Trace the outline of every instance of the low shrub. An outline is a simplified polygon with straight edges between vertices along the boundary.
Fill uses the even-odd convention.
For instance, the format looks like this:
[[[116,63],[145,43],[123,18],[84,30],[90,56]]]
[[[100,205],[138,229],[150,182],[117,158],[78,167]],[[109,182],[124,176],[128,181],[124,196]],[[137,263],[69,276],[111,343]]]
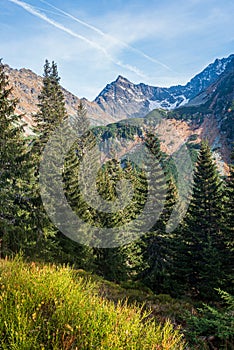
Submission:
[[[224,304],[216,307],[204,304],[202,308],[198,309],[196,313],[192,314],[187,314],[187,338],[194,344],[200,344],[200,349],[217,349],[234,350],[234,297],[228,293],[219,289],[218,290]]]

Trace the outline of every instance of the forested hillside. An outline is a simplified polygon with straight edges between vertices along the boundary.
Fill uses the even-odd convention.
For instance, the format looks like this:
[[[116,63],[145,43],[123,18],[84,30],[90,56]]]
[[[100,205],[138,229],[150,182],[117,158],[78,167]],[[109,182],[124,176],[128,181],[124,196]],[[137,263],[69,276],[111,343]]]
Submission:
[[[81,102],[77,106],[76,115],[70,118],[65,107],[65,100],[56,63],[45,61],[44,74],[36,112],[33,116],[33,135],[25,137],[21,117],[15,113],[18,101],[13,98],[4,66],[0,63],[0,128],[1,132],[0,213],[1,294],[3,322],[0,320],[0,336],[3,340],[2,349],[74,349],[139,349],[183,349],[185,338],[189,349],[233,349],[233,316],[234,216],[234,172],[233,157],[229,164],[229,171],[222,175],[218,170],[209,143],[204,138],[195,143],[190,133],[186,140],[194,174],[184,200],[185,192],[180,187],[180,173],[177,168],[175,152],[166,153],[158,134],[152,126],[149,118],[141,121],[149,125],[143,129],[140,124],[123,122],[106,127],[90,128],[86,108]],[[75,283],[73,276],[78,269],[85,269],[91,276],[98,275],[107,280],[123,286],[127,289],[148,290],[151,296],[164,295],[164,299],[180,308],[174,318],[165,311],[164,321],[160,310],[160,321],[167,323],[159,327],[147,319],[158,318],[148,304],[149,318],[138,309],[113,304],[94,296],[93,287],[87,288],[81,282]],[[95,179],[95,190],[110,210],[87,201],[80,185],[82,183],[89,187],[89,174],[80,172],[83,158],[92,151],[95,145],[99,146],[102,162]],[[58,173],[62,175],[62,185],[66,200],[73,211],[85,224],[81,229],[70,225],[75,231],[72,240],[49,219],[55,217],[63,221],[63,206],[55,203],[58,178]],[[227,96],[228,108],[222,121],[222,127],[232,128],[233,103],[230,96],[231,82],[224,79],[217,88],[217,93],[212,101],[224,111]],[[50,186],[46,189],[41,185],[43,153],[55,133],[56,145],[46,172]],[[59,157],[64,151],[64,139],[69,137],[69,124],[78,136],[64,157],[63,164],[59,163]],[[121,237],[115,236],[105,238],[111,245],[104,245],[100,234],[105,227],[115,232],[122,228]],[[32,266],[4,261],[20,253]],[[134,141],[134,147],[123,153],[116,145]],[[124,204],[130,188],[132,192],[126,206],[114,207],[122,193]],[[62,122],[68,126],[63,135],[56,130]],[[95,156],[88,161],[87,169],[95,168]],[[174,227],[171,221],[172,214],[180,219]],[[47,196],[51,214],[44,207],[45,196]],[[74,270],[57,267],[62,264],[69,264]],[[183,308],[183,302],[190,304],[185,314]],[[160,111],[160,115],[168,119],[168,113]],[[144,152],[139,152],[139,144],[145,148]],[[38,339],[36,343],[33,331],[38,333]],[[115,344],[110,338],[116,332]],[[173,112],[173,118],[178,117],[178,112]],[[194,117],[192,113],[185,118],[190,119]],[[227,139],[232,140],[232,131]],[[185,180],[192,174],[186,173]],[[165,321],[169,316],[172,323]],[[108,139],[116,139],[112,144]],[[148,301],[140,299],[140,304]],[[46,267],[45,263],[55,264]]]

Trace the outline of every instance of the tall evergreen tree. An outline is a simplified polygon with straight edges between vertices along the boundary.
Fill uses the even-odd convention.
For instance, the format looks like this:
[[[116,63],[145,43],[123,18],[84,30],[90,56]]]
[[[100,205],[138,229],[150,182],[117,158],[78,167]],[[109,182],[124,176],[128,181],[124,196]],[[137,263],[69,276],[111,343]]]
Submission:
[[[46,59],[44,67],[43,82],[43,86],[40,94],[38,97],[39,101],[38,106],[39,110],[34,117],[35,125],[35,130],[36,135],[38,135],[41,147],[43,147],[44,143],[47,142],[49,135],[54,131],[57,126],[67,118],[67,114],[65,106],[64,96],[60,84],[59,85],[60,78],[58,75],[57,64],[53,61],[51,65]]]
[[[216,295],[214,289],[222,286],[223,270],[225,259],[225,249],[224,238],[222,230],[222,186],[211,151],[207,143],[202,142],[198,158],[194,176],[193,192],[189,208],[184,223],[182,230],[181,251],[179,255],[180,275],[188,293],[194,296],[209,299]]]
[[[94,223],[96,212],[85,200],[80,187],[80,181],[86,186],[87,181],[85,181],[89,174],[89,170],[92,169],[93,163],[92,164],[93,159],[86,165],[86,169],[87,173],[82,173],[80,166],[84,156],[86,154],[95,146],[96,141],[94,136],[91,130],[89,130],[89,123],[86,109],[82,102],[78,106],[77,111],[77,115],[72,118],[71,122],[73,129],[77,135],[77,138],[68,153],[65,160],[64,173],[64,183],[65,193],[68,201],[72,208],[77,214],[83,220],[92,224]],[[87,244],[89,244],[88,236],[87,238]]]
[[[116,200],[118,196],[116,184],[123,179],[123,172],[120,163],[117,159],[113,158],[105,163],[102,169],[101,168],[97,180],[97,186],[99,194],[110,206],[109,209],[113,206],[113,210],[110,212],[106,211],[105,205],[102,205],[98,211],[96,220],[99,222],[100,228],[110,228],[120,227],[123,223],[123,218],[121,217],[120,210],[117,210],[114,206]],[[107,279],[118,282],[127,278],[127,267],[126,262],[127,256],[125,247],[116,247],[114,248],[94,248],[95,261],[97,272]],[[111,239],[116,239],[111,232]]]
[[[231,156],[231,163],[229,166],[229,176],[225,179],[224,188],[224,206],[223,210],[224,218],[223,226],[226,248],[227,252],[226,257],[226,261],[225,270],[227,277],[225,281],[226,286],[225,290],[229,290],[233,294],[233,286],[234,264],[234,163],[234,150]]]
[[[43,83],[41,92],[39,96],[38,111],[34,116],[34,139],[31,145],[31,158],[34,165],[34,176],[32,177],[33,191],[31,199],[33,209],[31,215],[34,228],[38,235],[38,245],[37,249],[42,256],[42,249],[47,255],[52,253],[52,251],[55,247],[55,243],[50,239],[46,241],[45,237],[53,237],[57,231],[49,219],[47,214],[44,209],[40,193],[39,184],[39,175],[40,163],[42,159],[42,153],[47,142],[54,131],[62,122],[68,118],[65,107],[65,103],[62,89],[59,83],[60,79],[58,75],[57,66],[55,62],[49,63],[47,59],[44,66]],[[56,168],[56,161],[57,157],[61,152],[63,145],[63,135],[58,134],[57,137],[58,141],[57,144],[58,146],[55,152],[53,164],[49,170],[47,176],[51,179],[51,183],[56,182],[54,171]],[[51,192],[53,192],[53,186],[51,185]]]
[[[225,227],[226,237],[227,243],[230,248],[230,250],[234,251],[234,152],[233,150],[231,157],[231,163],[229,166],[229,174],[225,182],[225,199],[224,203],[225,203],[224,207],[225,221]]]
[[[77,134],[77,138],[66,156],[65,160],[63,178],[65,194],[68,202],[75,213],[82,219],[87,222],[93,223],[95,210],[94,212],[84,200],[79,185],[79,167],[84,155],[89,149],[93,147],[95,143],[95,139],[92,133],[89,129],[89,123],[86,109],[83,103],[81,101],[77,108],[77,112],[76,116],[69,118],[74,132]],[[87,232],[80,232],[81,237],[87,237],[86,245],[82,245],[60,234],[60,243],[66,256],[67,261],[84,268],[89,269],[93,269],[93,257],[92,250],[89,246],[89,236]]]
[[[6,76],[4,66],[0,60],[0,130],[1,134],[0,149],[0,234],[2,249],[2,254],[8,254],[19,251],[21,249],[25,251],[29,247],[32,237],[29,236],[30,228],[28,217],[28,207],[29,185],[28,180],[30,176],[30,169],[27,150],[26,141],[23,134],[23,128],[21,116],[15,114],[15,110],[18,100],[11,98],[12,88],[9,88],[9,83],[7,75]],[[25,233],[28,229],[28,235]]]
[[[166,292],[170,289],[169,281],[170,277],[171,254],[171,245],[170,247],[171,237],[166,232],[166,225],[171,213],[175,200],[176,190],[172,180],[166,172],[163,160],[163,155],[160,149],[160,143],[157,137],[151,133],[146,136],[146,145],[155,158],[155,162],[158,162],[161,168],[150,176],[153,178],[153,185],[156,189],[156,194],[158,198],[155,198],[153,209],[157,213],[157,207],[163,205],[163,209],[158,218],[155,218],[155,222],[151,229],[141,238],[140,243],[142,250],[142,256],[143,268],[139,275],[139,278],[154,291],[159,293]]]

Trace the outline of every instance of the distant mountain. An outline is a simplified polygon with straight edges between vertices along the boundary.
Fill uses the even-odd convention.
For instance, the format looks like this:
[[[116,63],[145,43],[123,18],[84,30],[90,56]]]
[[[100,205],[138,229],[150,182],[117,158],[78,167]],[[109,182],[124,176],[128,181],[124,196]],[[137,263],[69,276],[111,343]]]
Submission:
[[[232,145],[234,142],[234,55],[222,67],[215,62],[215,67],[211,65],[201,75],[196,77],[187,85],[187,92],[191,97],[190,102],[175,109],[171,110],[155,109],[150,112],[143,118],[128,118],[119,122],[95,129],[101,138],[103,142],[105,152],[110,152],[109,157],[113,149],[118,150],[118,156],[125,157],[129,154],[137,151],[139,144],[143,142],[143,136],[146,131],[154,129],[161,142],[161,148],[167,155],[171,155],[178,151],[184,143],[188,148],[192,159],[196,160],[196,153],[199,148],[199,143],[203,140],[207,140],[211,147],[219,169],[222,174],[227,173],[228,169],[227,165],[230,161],[230,156]],[[125,99],[129,90],[129,83],[122,77],[118,77],[119,83],[111,86],[117,88],[116,93],[119,93],[119,84],[125,85]],[[208,84],[207,82],[213,80],[216,73],[216,80],[201,92],[193,98],[192,89],[188,88],[192,86],[198,91]],[[139,99],[141,96],[141,89],[138,93]],[[140,84],[136,87],[139,89],[143,84]],[[217,67],[220,67],[219,74]]]
[[[230,55],[229,57],[221,59],[217,59],[200,73],[193,78],[184,86],[180,85],[167,88],[150,86],[142,83],[138,84],[134,84],[125,78],[120,76],[113,82],[107,85],[101,93],[97,97],[95,101],[101,108],[104,111],[113,117],[113,118],[120,119],[132,117],[143,117],[152,110],[156,108],[173,109],[186,104],[192,99],[203,91],[218,79],[225,70],[227,66],[233,59],[234,55]]]

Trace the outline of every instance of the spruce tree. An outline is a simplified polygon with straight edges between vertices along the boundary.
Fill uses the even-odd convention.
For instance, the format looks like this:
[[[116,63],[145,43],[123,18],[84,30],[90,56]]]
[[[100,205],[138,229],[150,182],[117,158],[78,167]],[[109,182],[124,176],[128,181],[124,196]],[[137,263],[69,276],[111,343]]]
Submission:
[[[32,243],[32,237],[30,236],[29,209],[28,199],[30,188],[28,181],[30,176],[30,163],[29,165],[26,141],[23,134],[23,126],[21,116],[15,114],[15,110],[18,100],[11,98],[12,88],[9,88],[9,83],[7,75],[6,76],[4,66],[0,60],[0,130],[1,134],[0,151],[0,234],[2,254],[4,255],[21,250],[26,251]]]
[[[138,277],[148,286],[157,293],[168,292],[170,289],[170,271],[172,262],[171,261],[171,245],[170,247],[171,237],[166,232],[166,223],[170,216],[175,200],[175,186],[172,180],[166,172],[163,160],[163,155],[160,149],[160,143],[157,137],[153,134],[148,134],[145,141],[148,148],[155,158],[155,162],[159,163],[161,168],[150,176],[153,180],[152,185],[155,186],[157,198],[154,201],[152,211],[157,212],[157,207],[163,205],[163,207],[159,217],[155,217],[155,222],[151,229],[147,233],[143,235],[139,242],[142,250],[142,256],[143,268]]]
[[[123,224],[133,221],[138,218],[141,214],[144,208],[147,198],[147,182],[146,175],[143,169],[141,169],[138,167],[128,159],[124,162],[123,171],[122,171],[124,179],[128,180],[128,182],[123,190],[127,194],[129,194],[129,186],[131,186],[132,192],[132,197],[128,204],[118,213],[120,222]]]
[[[225,259],[225,249],[224,238],[222,230],[222,184],[210,149],[207,143],[202,142],[196,166],[194,177],[193,192],[189,208],[182,227],[180,251],[178,262],[180,266],[179,275],[185,285],[185,288],[190,295],[205,299],[211,299],[216,293],[214,289],[222,286],[223,270]]]
[[[94,217],[94,212],[84,200],[79,186],[79,166],[85,153],[94,146],[95,139],[92,133],[89,129],[89,123],[86,109],[83,103],[81,101],[77,108],[77,114],[69,119],[73,130],[77,134],[77,138],[66,156],[65,160],[63,178],[65,195],[69,204],[75,213],[82,219],[87,222],[93,223]],[[92,250],[89,246],[89,238],[87,232],[79,232],[82,237],[87,236],[86,245],[82,245],[76,241],[74,241],[60,234],[60,243],[66,256],[67,262],[73,262],[73,264],[78,265],[83,268],[89,269],[93,269],[93,257]]]
[[[89,123],[86,109],[83,103],[81,101],[78,107],[76,116],[72,117],[70,121],[73,129],[77,135],[77,138],[66,156],[64,168],[64,186],[65,192],[68,202],[72,208],[80,218],[91,225],[94,224],[96,216],[96,210],[87,203],[82,193],[80,181],[86,186],[87,181],[86,180],[89,175],[89,170],[95,165],[91,162],[96,160],[92,159],[86,166],[86,173],[82,172],[81,164],[85,155],[92,150],[96,143],[95,137],[93,133],[89,128]],[[87,235],[87,245],[89,244],[88,233],[83,232],[83,235]],[[88,190],[86,187],[84,190]]]
[[[108,209],[113,208],[110,212],[106,210],[105,204],[101,206],[97,213],[97,219],[101,228],[110,228],[120,227],[125,222],[120,209],[117,210],[114,205],[118,196],[117,189],[117,183],[123,179],[123,171],[119,162],[115,157],[106,162],[100,170],[97,182],[97,186],[99,194],[109,205]],[[101,274],[105,278],[114,281],[119,282],[126,279],[128,275],[127,267],[126,263],[127,259],[127,253],[125,247],[121,246],[120,247],[108,248],[94,248],[94,252],[96,268],[97,273]],[[111,232],[112,236],[111,239],[116,239]],[[123,188],[121,188],[121,192],[123,192]]]
[[[105,164],[98,180],[99,190],[104,199],[114,203],[118,195],[117,190],[118,182],[122,181],[121,189],[121,193],[124,204],[119,210],[114,210],[114,204],[112,213],[100,213],[99,220],[104,227],[116,228],[120,228],[126,224],[132,223],[129,229],[127,227],[122,231],[123,239],[123,243],[120,247],[112,248],[99,248],[94,250],[96,258],[97,271],[103,274],[104,277],[115,281],[122,281],[134,276],[135,279],[136,273],[141,267],[141,258],[139,245],[134,241],[128,244],[124,243],[125,238],[133,234],[132,230],[137,230],[138,234],[141,233],[135,226],[135,221],[141,213],[144,207],[145,202],[147,198],[146,192],[147,182],[143,171],[139,169],[129,160],[125,160],[122,166],[117,159],[112,159]],[[132,197],[130,195],[130,186]],[[119,235],[118,240],[121,239]]]
[[[43,83],[41,92],[38,98],[38,111],[34,116],[34,139],[31,145],[31,158],[34,165],[34,174],[32,178],[33,190],[31,200],[33,209],[31,215],[34,226],[34,230],[37,231],[38,237],[38,245],[36,250],[40,251],[39,255],[46,254],[48,256],[53,254],[52,251],[57,255],[56,250],[57,243],[56,243],[48,237],[54,237],[57,231],[45,211],[40,194],[39,181],[39,175],[40,163],[42,159],[42,154],[46,144],[54,131],[68,116],[65,107],[65,103],[62,89],[59,83],[60,79],[58,75],[57,66],[55,62],[49,63],[47,59],[44,66]],[[56,163],[57,158],[60,154],[63,147],[63,135],[57,134],[57,148],[50,166],[47,176],[51,183],[51,187],[49,190],[53,194],[53,183],[56,183]]]
[[[225,182],[225,189],[224,187],[225,193],[224,207],[225,221],[225,226],[226,240],[227,244],[232,252],[234,249],[234,151],[233,151],[231,156],[231,160],[232,162],[229,166],[229,174]]]
[[[48,140],[50,134],[54,131],[57,126],[61,123],[68,117],[65,106],[64,96],[60,84],[59,85],[60,79],[58,75],[57,64],[53,61],[51,65],[46,59],[44,67],[43,82],[43,86],[40,94],[38,97],[39,102],[38,105],[39,110],[34,117],[35,127],[34,132],[38,135],[41,148]]]
[[[224,289],[233,293],[233,285],[234,263],[234,163],[233,165],[234,159],[234,151],[231,156],[231,160],[232,162],[229,166],[229,174],[225,180],[224,187],[224,205],[223,212],[224,210],[223,221],[223,227],[226,249],[226,263],[224,267],[225,268],[226,276],[225,282],[224,284],[226,288]]]

